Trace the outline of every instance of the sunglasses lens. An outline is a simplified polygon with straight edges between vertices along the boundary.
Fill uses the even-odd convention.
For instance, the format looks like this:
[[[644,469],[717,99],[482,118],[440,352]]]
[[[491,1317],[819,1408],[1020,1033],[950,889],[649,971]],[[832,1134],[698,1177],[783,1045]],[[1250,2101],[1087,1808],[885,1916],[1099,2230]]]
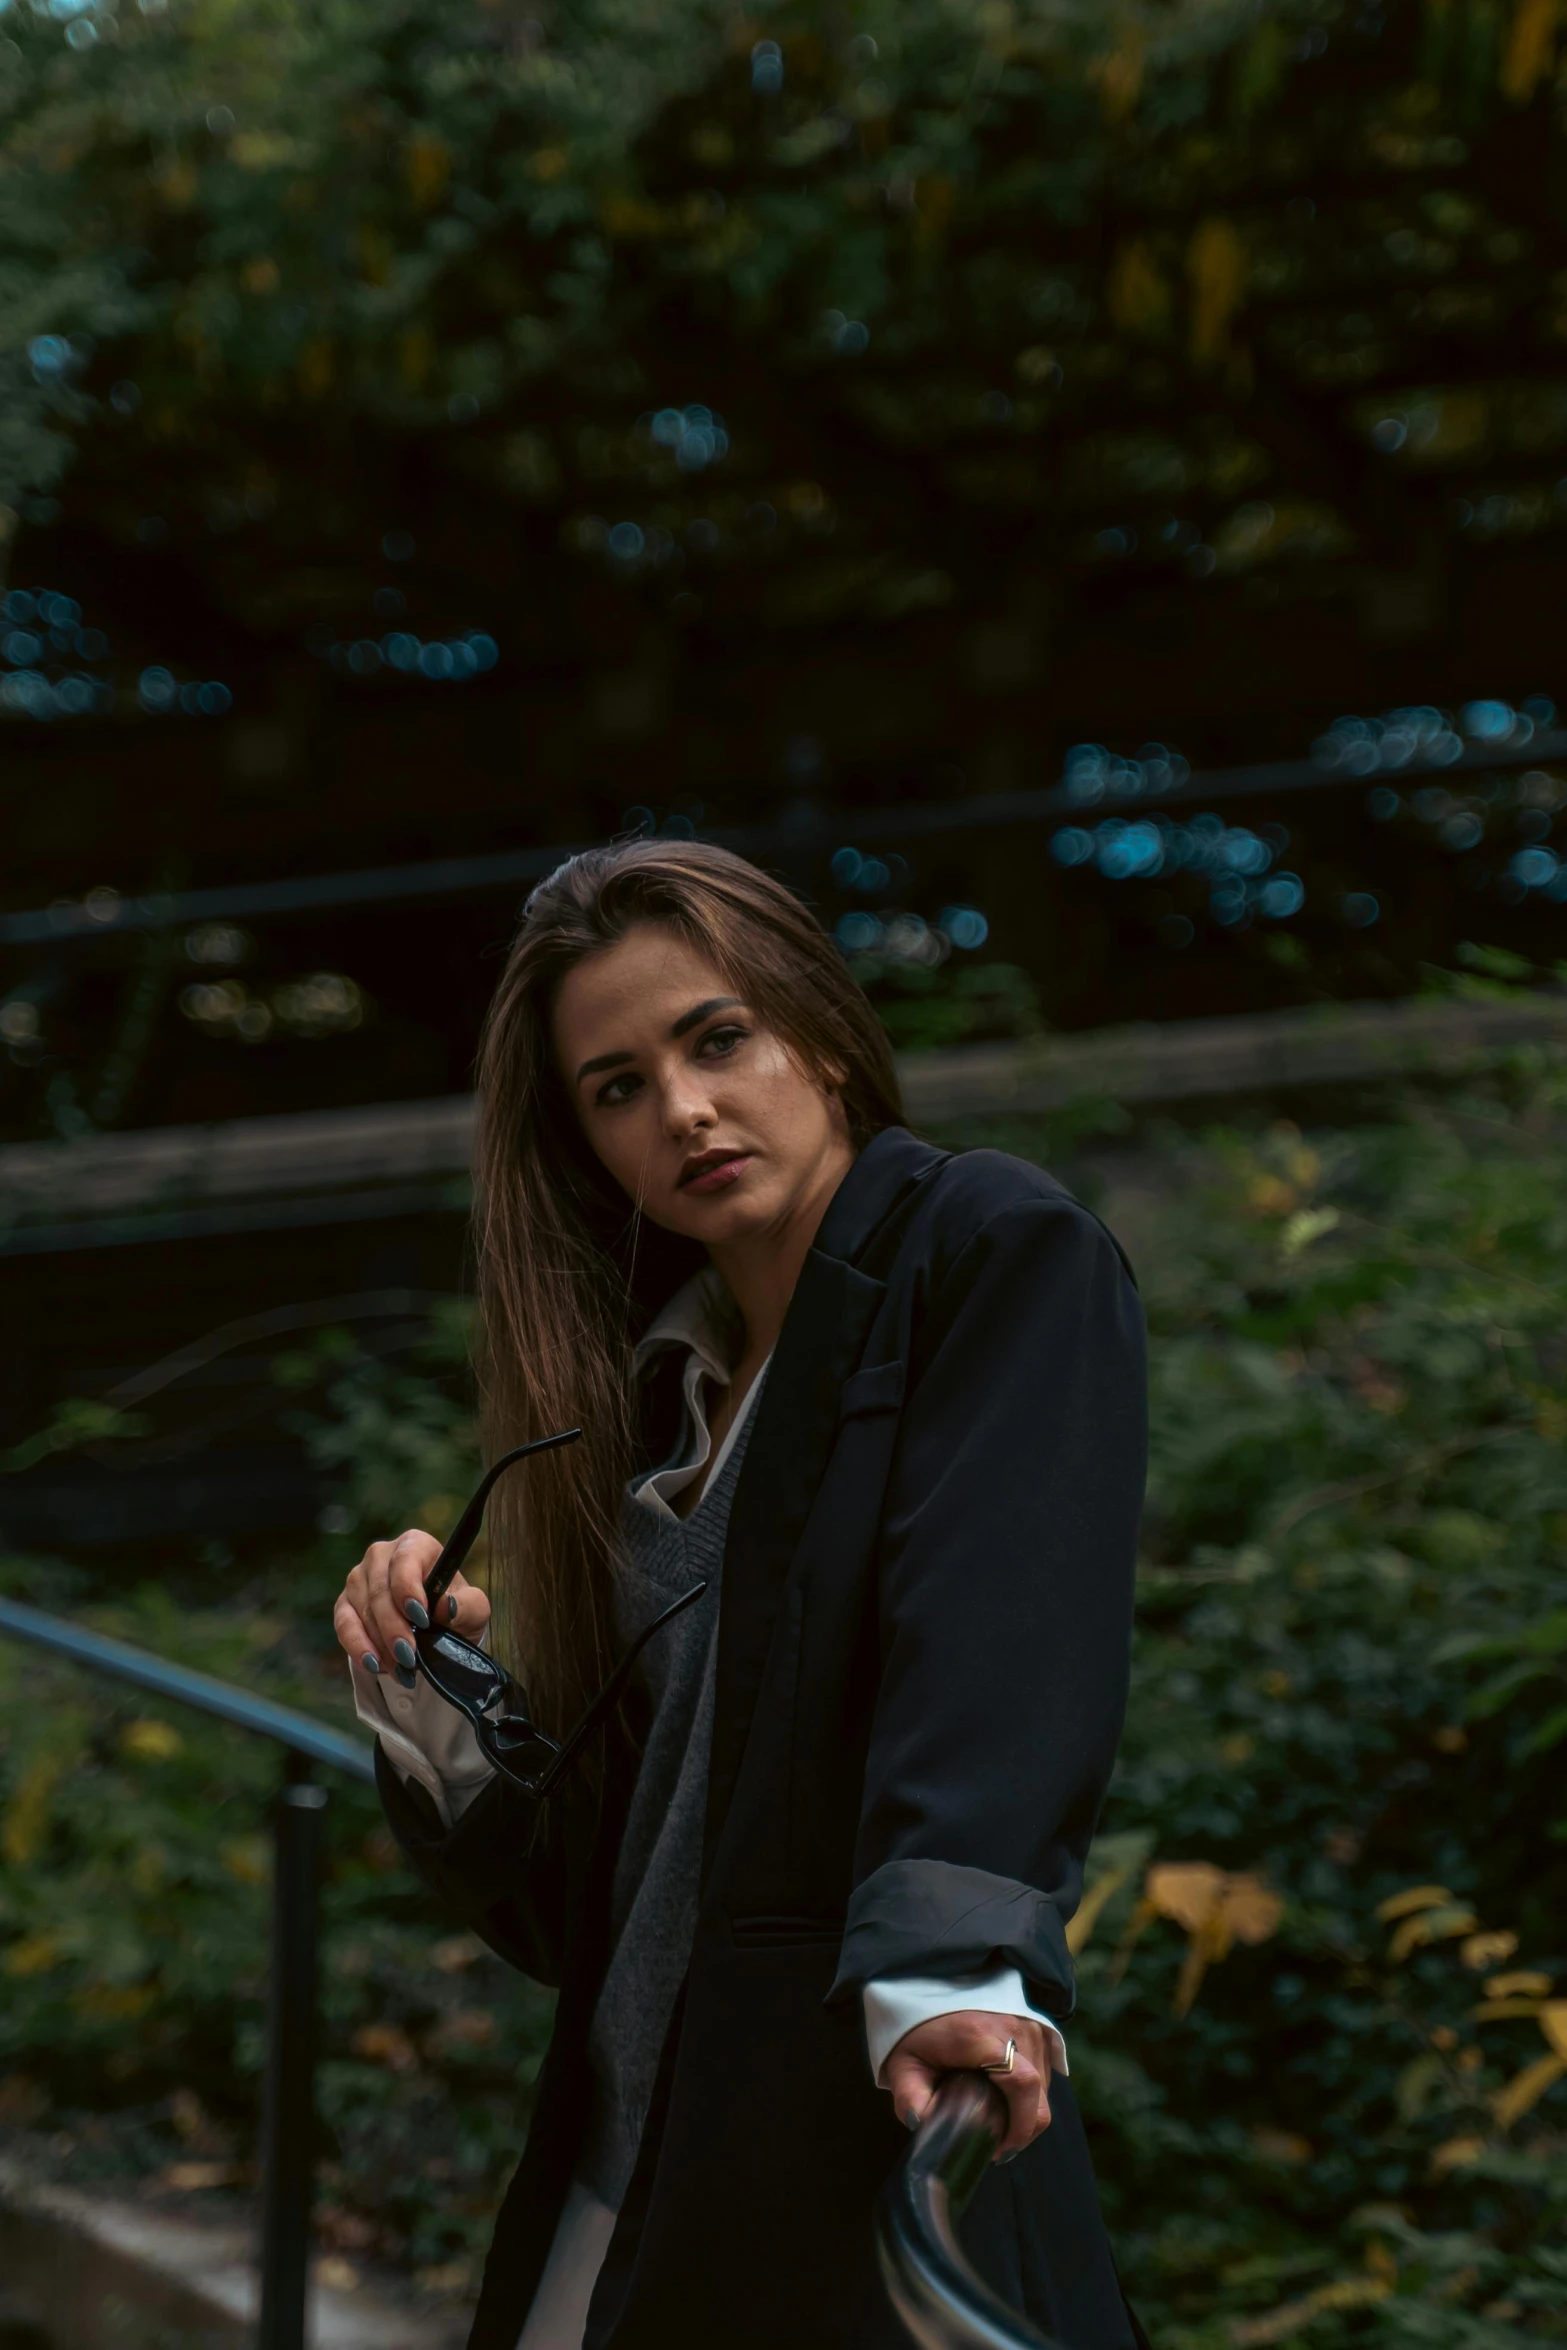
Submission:
[[[432,1633],[421,1644],[426,1671],[445,1689],[465,1699],[482,1703],[505,1683],[506,1676],[500,1668],[480,1650],[450,1633]]]

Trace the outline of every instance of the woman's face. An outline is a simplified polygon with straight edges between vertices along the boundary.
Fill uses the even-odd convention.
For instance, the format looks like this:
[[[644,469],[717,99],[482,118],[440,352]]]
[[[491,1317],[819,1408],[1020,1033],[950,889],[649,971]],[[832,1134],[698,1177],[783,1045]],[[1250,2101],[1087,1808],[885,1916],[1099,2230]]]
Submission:
[[[591,1149],[625,1192],[655,1223],[715,1248],[788,1225],[807,1205],[823,1206],[853,1159],[840,1098],[817,1080],[702,956],[664,928],[647,922],[573,968],[560,987],[552,1021],[557,1063]]]

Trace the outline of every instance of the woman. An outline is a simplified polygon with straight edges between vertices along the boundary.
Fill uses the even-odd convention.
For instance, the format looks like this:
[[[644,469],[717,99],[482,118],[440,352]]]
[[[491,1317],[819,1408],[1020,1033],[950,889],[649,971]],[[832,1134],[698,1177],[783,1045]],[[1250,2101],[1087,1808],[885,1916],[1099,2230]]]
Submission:
[[[571,859],[530,898],[482,1046],[478,1241],[491,1449],[581,1424],[583,1441],[532,1461],[497,1488],[491,1583],[538,1719],[561,1734],[622,1646],[699,1578],[709,1590],[653,1638],[595,1765],[541,1805],[491,1772],[467,1725],[410,1667],[436,1541],[417,1531],[369,1548],[336,1608],[392,1825],[416,1870],[496,1951],[562,1994],[524,2157],[502,2207],[472,2339],[475,2350],[890,2350],[905,2340],[875,2273],[871,2206],[944,2070],[990,2065],[1009,2103],[1010,2131],[964,2225],[970,2255],[999,2291],[1074,2350],[1123,2350],[1136,2336],[1113,2272],[1059,2032],[1074,1997],[1065,1933],[1122,1718],[1145,1439],[1141,1318],[1129,1274],[1104,1229],[1036,1168],[989,1151],[949,1157],[905,1131],[885,1035],[829,940],[786,889],[722,850],[645,841]],[[470,1640],[487,1631],[490,1601],[460,1577],[438,1608]]]

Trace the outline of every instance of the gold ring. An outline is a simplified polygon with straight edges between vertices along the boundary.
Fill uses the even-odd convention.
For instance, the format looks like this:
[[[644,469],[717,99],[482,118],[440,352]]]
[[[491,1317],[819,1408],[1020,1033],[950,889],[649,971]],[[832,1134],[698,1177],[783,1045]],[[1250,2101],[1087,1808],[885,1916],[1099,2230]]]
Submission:
[[[1015,2070],[1017,2046],[1015,2038],[1008,2038],[1004,2056],[1000,2061],[983,2065],[979,2069],[991,2075],[1008,2076]]]

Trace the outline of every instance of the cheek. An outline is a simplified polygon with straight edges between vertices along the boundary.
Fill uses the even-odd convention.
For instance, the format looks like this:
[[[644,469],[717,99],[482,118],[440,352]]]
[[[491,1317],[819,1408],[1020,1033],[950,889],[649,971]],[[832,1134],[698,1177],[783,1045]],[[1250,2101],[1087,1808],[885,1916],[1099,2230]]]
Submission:
[[[581,1122],[588,1148],[620,1188],[633,1199],[637,1196],[645,1169],[648,1153],[646,1121],[637,1115],[637,1106],[625,1108],[612,1119],[586,1119]]]
[[[770,1040],[753,1064],[753,1100],[760,1120],[765,1121],[771,1141],[782,1157],[808,1157],[819,1144],[830,1123],[827,1101],[822,1091],[779,1042]]]

